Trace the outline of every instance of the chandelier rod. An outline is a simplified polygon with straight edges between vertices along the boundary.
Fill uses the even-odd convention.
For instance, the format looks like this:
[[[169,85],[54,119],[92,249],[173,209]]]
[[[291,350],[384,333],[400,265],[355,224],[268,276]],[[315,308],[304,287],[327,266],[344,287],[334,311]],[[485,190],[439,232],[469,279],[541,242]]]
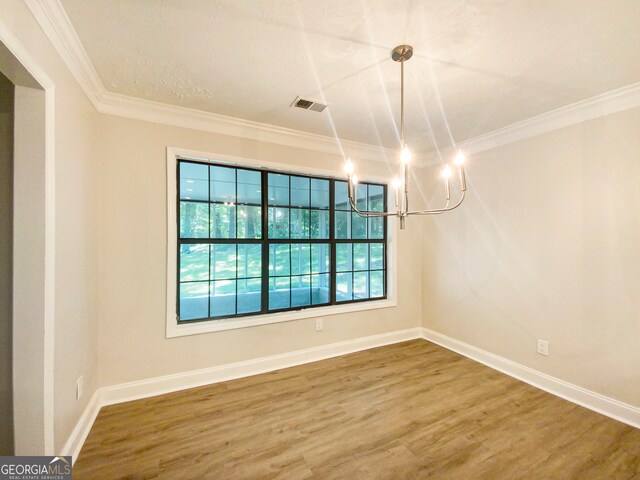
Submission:
[[[402,150],[406,149],[406,144],[404,138],[404,104],[405,106],[404,97],[404,69],[405,55],[403,54],[400,59],[401,73],[401,117],[400,121],[401,143],[401,148]],[[409,169],[409,163],[408,161],[404,163],[404,202],[400,210],[405,213],[409,211],[409,199],[408,195],[410,174]],[[404,218],[400,221],[404,224]]]
[[[401,89],[400,93],[401,97],[400,131],[401,148],[405,148],[406,146],[404,139],[404,58],[402,58],[400,62],[401,66]]]

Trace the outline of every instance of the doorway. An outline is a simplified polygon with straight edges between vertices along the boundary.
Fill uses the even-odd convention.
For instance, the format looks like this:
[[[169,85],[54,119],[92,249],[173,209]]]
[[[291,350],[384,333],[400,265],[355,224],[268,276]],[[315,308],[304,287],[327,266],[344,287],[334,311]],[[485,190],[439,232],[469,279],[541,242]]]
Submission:
[[[53,389],[55,274],[55,208],[54,181],[55,175],[54,134],[54,84],[33,59],[28,51],[0,21],[0,71],[7,87],[13,89],[12,136],[12,170],[8,179],[2,178],[6,172],[0,166],[0,203],[3,199],[1,222],[6,222],[7,197],[11,197],[10,213],[12,217],[10,233],[4,232],[4,225],[0,226],[4,236],[0,241],[4,250],[0,252],[0,276],[6,276],[0,286],[0,309],[2,336],[2,364],[10,354],[9,372],[2,370],[2,391],[11,391],[1,398],[3,411],[10,410],[10,414],[0,420],[2,427],[1,437],[5,437],[6,427],[12,431],[7,444],[3,443],[2,450],[15,455],[54,455]],[[4,387],[10,374],[10,390]],[[11,401],[12,408],[5,408],[6,401]],[[11,334],[5,335],[9,327]]]
[[[0,456],[14,456],[13,385],[12,361],[13,349],[13,232],[13,163],[14,109],[14,85],[0,72],[0,433]]]

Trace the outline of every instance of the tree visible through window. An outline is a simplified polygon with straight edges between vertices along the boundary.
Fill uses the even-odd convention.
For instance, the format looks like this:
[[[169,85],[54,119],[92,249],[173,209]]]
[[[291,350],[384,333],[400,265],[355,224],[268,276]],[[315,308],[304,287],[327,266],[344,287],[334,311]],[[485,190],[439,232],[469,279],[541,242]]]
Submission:
[[[345,182],[327,178],[219,165],[180,159],[177,164],[178,194],[178,276],[177,311],[180,322],[251,315],[382,298],[386,297],[386,218],[361,218],[349,208]],[[383,211],[385,207],[386,189],[385,185],[360,184],[358,194],[358,203],[364,210]]]

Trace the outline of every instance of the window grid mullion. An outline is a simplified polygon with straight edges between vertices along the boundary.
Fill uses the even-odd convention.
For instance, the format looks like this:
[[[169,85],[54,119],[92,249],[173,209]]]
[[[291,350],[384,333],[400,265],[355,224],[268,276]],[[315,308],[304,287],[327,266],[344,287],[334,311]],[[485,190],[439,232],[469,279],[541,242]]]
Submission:
[[[371,246],[370,242],[367,246],[366,258],[367,260],[367,295],[370,299],[371,295],[371,254],[370,250]]]
[[[268,175],[267,171],[261,171],[262,205],[261,211],[262,233],[261,243],[262,257],[262,261],[261,304],[261,313],[268,313],[269,293],[269,284],[270,280],[269,273],[269,257],[270,253],[269,248],[268,232],[269,220],[268,195]]]
[[[312,282],[313,274],[313,248],[311,244],[309,244],[309,296],[309,305],[313,305],[312,287],[313,281]],[[311,185],[310,187],[310,192],[311,190]]]
[[[235,221],[234,230],[234,235],[236,239],[235,250],[235,276],[234,283],[235,287],[234,310],[234,315],[238,314],[238,268],[239,246],[237,241],[239,233],[238,224],[238,207],[237,203],[238,197],[238,171],[236,168],[234,171],[234,200],[233,204]]]
[[[351,283],[352,289],[351,294],[351,298],[355,300],[355,277],[354,273],[355,261],[355,243],[351,243],[351,274],[352,278]]]
[[[208,317],[212,318],[211,305],[211,297],[215,292],[211,290],[215,287],[215,283],[212,280],[212,264],[211,266],[212,258],[212,253],[215,247],[215,244],[209,244],[209,262],[208,266],[209,274],[207,306]],[[212,216],[211,193],[211,167],[207,166],[207,187],[208,209],[208,236],[210,240],[212,236],[211,227],[212,229]],[[215,211],[213,213],[215,216]]]
[[[311,239],[311,235],[312,227],[311,229],[312,208],[311,197],[312,199],[311,191],[312,187],[311,186],[312,182],[309,178],[308,184],[309,188],[308,203],[308,238]],[[311,251],[311,245],[309,248],[310,248]],[[311,269],[310,272],[311,274]]]
[[[330,180],[329,187],[329,223],[330,255],[330,292],[329,297],[331,306],[336,304],[337,290],[337,286],[336,282],[337,278],[336,267],[337,262],[336,259],[336,251],[335,212],[335,180]]]
[[[292,259],[291,248],[291,244],[290,244],[288,249],[289,253],[289,307],[291,307],[292,301],[292,290],[291,286],[292,270]]]
[[[235,298],[234,315],[237,314],[238,306],[238,270],[239,246],[237,243],[235,246],[235,276],[234,280],[235,286]]]

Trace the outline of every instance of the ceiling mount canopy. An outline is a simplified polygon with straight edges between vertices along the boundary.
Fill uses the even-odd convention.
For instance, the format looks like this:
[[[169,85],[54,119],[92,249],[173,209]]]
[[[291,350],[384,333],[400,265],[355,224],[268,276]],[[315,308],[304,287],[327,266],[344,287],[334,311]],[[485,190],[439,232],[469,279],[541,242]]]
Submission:
[[[397,62],[401,62],[409,60],[413,55],[413,47],[409,45],[399,45],[392,50],[391,58]]]
[[[410,164],[412,155],[405,141],[404,134],[404,63],[413,56],[413,47],[409,45],[399,45],[392,50],[391,55],[392,60],[400,63],[401,71],[400,112],[400,142],[401,146],[400,159],[403,170],[402,180],[395,176],[391,183],[395,191],[395,211],[376,212],[359,210],[357,204],[357,196],[358,180],[352,161],[348,158],[344,168],[348,177],[348,195],[352,210],[362,217],[380,217],[397,216],[400,220],[400,228],[404,230],[406,217],[412,215],[427,215],[443,213],[454,209],[461,205],[465,197],[466,191],[466,181],[464,167],[465,156],[462,152],[458,151],[453,162],[458,172],[460,193],[458,201],[451,205],[451,190],[450,179],[454,170],[447,164],[441,173],[444,179],[446,202],[441,208],[409,211],[409,202]]]

